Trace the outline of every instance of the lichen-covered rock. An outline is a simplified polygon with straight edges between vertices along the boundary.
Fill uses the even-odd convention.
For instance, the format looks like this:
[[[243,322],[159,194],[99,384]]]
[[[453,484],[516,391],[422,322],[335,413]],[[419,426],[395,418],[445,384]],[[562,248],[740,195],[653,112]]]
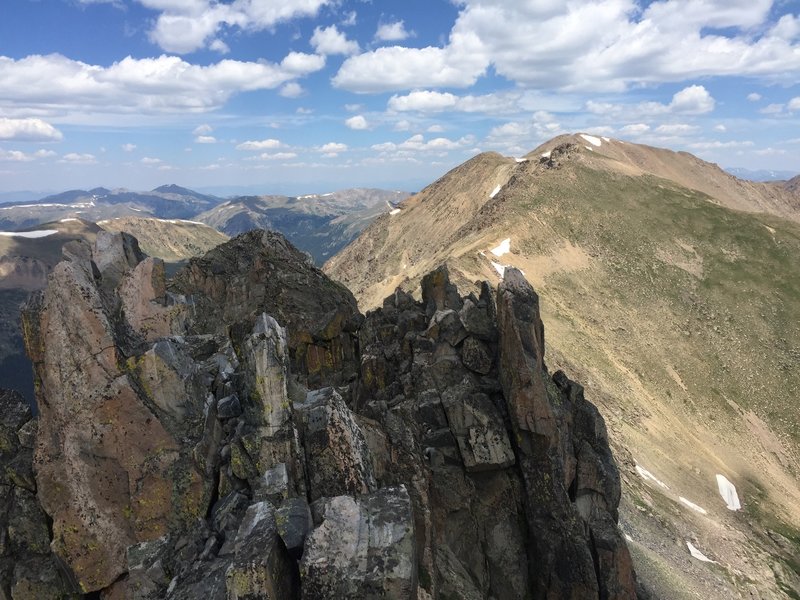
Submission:
[[[300,567],[304,600],[318,600],[336,598],[341,600],[372,599],[383,598],[397,600],[417,598],[417,570],[413,522],[411,504],[407,490],[403,486],[396,488],[384,488],[372,494],[357,498],[342,496],[321,500],[314,508],[321,522],[307,539]]]
[[[364,435],[353,414],[344,402],[340,394],[331,387],[308,393],[305,403],[296,407],[302,420],[304,447],[310,484],[309,495],[312,501],[324,496],[353,495],[368,493],[376,488],[369,448]]]
[[[265,501],[250,506],[243,518],[232,548],[235,558],[226,572],[227,588],[227,599],[232,600],[246,600],[252,598],[262,598],[266,600],[296,600],[299,596],[299,583],[296,563],[289,556],[285,546],[279,535],[275,519],[275,509],[269,502]]]

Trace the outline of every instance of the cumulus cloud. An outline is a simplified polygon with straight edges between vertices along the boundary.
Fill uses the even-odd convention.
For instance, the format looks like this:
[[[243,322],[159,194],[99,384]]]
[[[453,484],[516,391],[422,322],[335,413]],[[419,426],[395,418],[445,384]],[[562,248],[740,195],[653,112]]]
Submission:
[[[259,161],[264,161],[283,160],[295,158],[297,157],[297,154],[293,152],[278,152],[276,153],[263,153],[246,159],[244,160]]]
[[[96,158],[94,155],[87,153],[67,153],[58,161],[60,162],[74,164],[82,164],[87,165],[97,163]]]
[[[694,149],[701,150],[725,149],[736,148],[743,148],[750,147],[755,144],[751,141],[723,141],[715,140],[711,141],[697,142],[689,144],[689,147]]]
[[[375,34],[375,39],[382,41],[402,41],[412,36],[414,32],[410,32],[405,29],[404,21],[402,20],[396,22],[380,24]]]
[[[214,130],[211,126],[207,124],[201,124],[194,129],[192,133],[197,136],[210,134]]]
[[[759,93],[754,92],[747,94],[747,100],[753,102],[761,101],[762,97]]]
[[[272,138],[258,141],[246,141],[237,145],[236,150],[257,151],[280,148],[284,146],[282,142],[276,139]]]
[[[247,32],[262,31],[282,22],[290,21],[296,18],[315,16],[321,7],[332,2],[332,0],[285,0],[281,2],[252,0],[235,0],[230,3],[213,2],[209,0],[138,0],[146,7],[160,12],[149,35],[151,41],[166,51],[180,54],[187,53],[203,48],[211,41],[212,46],[216,43],[217,47],[212,49],[220,51],[220,43],[225,44],[217,36],[224,29],[239,29]]]
[[[58,54],[34,55],[19,59],[0,56],[0,79],[3,83],[3,92],[0,98],[0,109],[59,115],[92,113],[94,119],[97,114],[127,113],[145,115],[211,111],[221,107],[234,94],[253,90],[273,89],[324,67],[324,57],[292,52],[279,64],[265,62],[246,62],[226,59],[207,65],[191,64],[174,55],[139,59],[127,57],[106,67],[76,61]]]
[[[586,102],[586,109],[591,113],[615,118],[638,119],[670,114],[700,115],[712,112],[715,106],[715,100],[703,86],[693,85],[685,88],[674,94],[670,103],[666,104],[657,102],[642,102],[635,104],[618,104],[590,101]]]
[[[630,135],[635,136],[643,134],[649,131],[650,129],[649,125],[642,123],[638,123],[636,124],[630,124],[625,126],[620,129],[620,133],[626,135]]]
[[[161,164],[163,162],[161,159],[152,157],[143,157],[140,162],[145,165],[149,165],[149,166]]]
[[[137,148],[137,145],[132,143],[126,143],[121,146],[121,149],[126,152],[131,152]]]
[[[663,0],[644,7],[631,0],[598,0],[591,2],[520,2],[509,0],[461,0],[459,14],[445,45],[420,48],[393,47],[380,48],[346,60],[333,80],[336,86],[356,92],[380,92],[429,87],[467,87],[489,68],[520,86],[541,89],[623,91],[633,84],[675,82],[710,76],[751,76],[793,83],[800,64],[799,20],[788,14],[772,27],[769,23],[771,0],[706,0],[694,2]]]
[[[217,142],[216,138],[214,136],[204,135],[200,135],[195,137],[194,142],[198,144],[213,144]]]
[[[366,119],[361,115],[357,115],[352,117],[345,120],[345,125],[349,128],[355,130],[364,130],[368,129],[369,125]]]
[[[338,54],[349,55],[358,53],[360,49],[359,45],[356,41],[348,40],[345,34],[339,31],[335,24],[325,28],[316,27],[312,36],[310,42],[316,53],[324,55],[334,55]]]
[[[26,118],[20,119],[4,118],[0,118],[0,140],[31,141],[57,141],[63,139],[63,134],[50,124],[38,118]]]
[[[788,105],[788,109],[792,111],[800,111],[800,97],[794,97],[789,101]]]
[[[282,97],[291,98],[297,98],[303,95],[305,92],[304,88],[296,82],[289,82],[280,89],[279,93]]]
[[[329,142],[319,147],[318,150],[320,152],[327,158],[336,158],[339,154],[348,150],[348,146],[343,143],[333,142]]]
[[[411,153],[426,152],[433,152],[440,153],[463,148],[473,145],[475,140],[473,136],[465,136],[457,140],[453,140],[443,137],[439,137],[426,141],[422,134],[417,134],[400,143],[388,142],[372,145],[371,149],[377,152],[388,154],[395,154],[399,156],[404,156]]]

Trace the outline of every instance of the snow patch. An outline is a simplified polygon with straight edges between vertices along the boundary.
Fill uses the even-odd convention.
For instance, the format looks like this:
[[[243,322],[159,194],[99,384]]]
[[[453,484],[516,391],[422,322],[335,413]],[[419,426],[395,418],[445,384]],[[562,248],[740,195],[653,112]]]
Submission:
[[[505,266],[500,264],[493,261],[491,261],[492,266],[493,266],[498,273],[501,278],[504,277]]]
[[[583,146],[589,151],[593,151],[593,149],[589,146]]]
[[[541,154],[542,159],[543,158],[550,158],[551,154],[551,151],[547,151]]]
[[[401,211],[402,210],[398,208],[394,208],[388,213],[392,216],[399,214]]]
[[[79,221],[79,219],[75,218],[64,218],[59,220],[59,222],[63,223],[70,222]]]
[[[499,185],[494,188],[490,195],[490,198],[494,198],[500,191],[503,188],[501,187],[503,186]]]
[[[584,139],[586,141],[594,146],[599,147],[603,144],[602,143],[600,139],[594,136],[589,135],[585,134],[580,134],[580,137]]]
[[[28,238],[33,239],[46,237],[58,233],[58,230],[33,230],[35,231],[17,232],[12,232],[0,231],[0,236],[7,237],[17,237]]]
[[[716,476],[719,492],[721,496],[726,503],[728,509],[735,511],[741,509],[741,504],[735,487],[723,474],[717,474]]]
[[[510,242],[511,242],[510,238],[506,238],[496,247],[490,250],[492,254],[498,257],[510,252]]]
[[[518,163],[527,162],[528,160],[529,159],[522,157],[515,158],[515,160]]]
[[[667,485],[658,479],[650,472],[637,464],[635,468],[638,474],[644,479],[648,481],[652,481],[661,487],[668,490],[669,488]]]
[[[610,138],[603,136],[601,139],[606,142],[610,142],[611,141]]]
[[[690,553],[692,557],[703,562],[713,563],[717,564],[715,560],[710,559],[705,555],[690,542],[687,541],[686,543]]]
[[[206,225],[206,224],[202,222],[196,221],[177,219],[165,219],[162,221],[168,222],[174,224],[180,224],[185,223],[199,225]]]
[[[707,511],[698,505],[694,503],[683,497],[679,497],[679,501],[688,507],[697,512],[701,514],[706,515]]]

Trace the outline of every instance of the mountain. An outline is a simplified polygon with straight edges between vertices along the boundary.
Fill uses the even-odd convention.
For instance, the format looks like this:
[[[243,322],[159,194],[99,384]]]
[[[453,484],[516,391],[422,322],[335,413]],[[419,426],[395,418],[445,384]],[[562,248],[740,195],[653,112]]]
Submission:
[[[35,202],[10,202],[0,206],[0,229],[15,230],[33,227],[39,224],[66,218],[81,218],[94,221],[124,216],[146,216],[164,218],[186,219],[210,208],[222,200],[218,198],[202,194],[174,185],[165,185],[148,192],[134,192],[123,189],[111,190],[100,187],[89,190],[72,190],[49,196]]]
[[[791,179],[798,174],[792,171],[770,170],[754,170],[743,168],[726,168],[725,170],[738,178],[754,181],[768,182],[769,181],[781,181]]]
[[[353,290],[362,310],[375,308],[397,287],[414,294],[426,273],[444,263],[461,292],[478,291],[475,282],[486,279],[498,286],[506,269],[519,268],[540,293],[544,320],[548,325],[548,364],[580,378],[605,417],[622,476],[621,526],[626,533],[640,580],[657,598],[732,597],[781,598],[800,594],[800,410],[800,276],[795,265],[800,252],[799,200],[796,185],[746,182],[694,156],[592,136],[575,135],[557,137],[519,160],[492,153],[478,155],[402,203],[397,214],[380,216],[349,246],[325,264],[324,271]]]
[[[231,199],[194,218],[232,236],[254,229],[261,228],[280,232],[298,247],[311,254],[316,263],[320,264],[351,242],[377,216],[392,211],[397,203],[408,197],[408,193],[384,190],[359,188],[344,190],[326,194],[315,194],[296,197],[282,196],[248,196]]]
[[[140,236],[142,250],[150,256],[159,257],[167,262],[167,270],[173,272],[190,257],[197,256],[226,241],[228,237],[201,223],[173,220],[146,219],[133,217],[105,220],[95,223],[78,218],[66,217],[58,221],[39,225],[33,230],[14,232],[0,232],[0,387],[14,389],[24,394],[29,400],[33,400],[33,382],[30,364],[24,353],[18,312],[31,291],[42,289],[46,286],[48,276],[54,266],[63,259],[62,249],[68,243],[78,240],[94,244],[97,233],[103,231],[126,231]]]
[[[280,234],[252,230],[193,260],[168,281],[160,260],[141,256],[133,236],[99,231],[94,247],[75,242],[52,272],[47,289],[31,298],[24,313],[26,347],[36,367],[38,420],[14,394],[0,392],[1,478],[10,492],[0,522],[9,542],[0,558],[0,586],[15,598],[95,597],[181,600],[235,598],[294,600],[545,598],[622,600],[636,597],[636,581],[625,539],[617,524],[620,481],[603,419],[576,382],[544,366],[545,341],[539,298],[519,271],[511,269],[496,290],[483,283],[479,294],[460,296],[442,267],[423,277],[420,302],[400,291],[386,298],[381,308],[362,316],[350,291],[329,279]]]

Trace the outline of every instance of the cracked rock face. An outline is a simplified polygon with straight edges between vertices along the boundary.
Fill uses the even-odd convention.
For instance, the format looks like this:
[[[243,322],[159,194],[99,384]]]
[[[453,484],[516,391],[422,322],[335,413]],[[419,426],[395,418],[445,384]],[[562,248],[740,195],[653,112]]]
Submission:
[[[26,345],[36,367],[40,415],[36,434],[23,413],[8,408],[0,452],[7,476],[0,488],[6,518],[2,540],[29,539],[27,548],[3,542],[0,557],[22,557],[14,572],[0,559],[3,589],[18,579],[18,588],[55,590],[53,597],[97,591],[105,598],[167,599],[212,598],[633,598],[635,586],[630,558],[616,525],[620,488],[602,417],[583,397],[583,389],[560,372],[550,376],[544,364],[544,334],[536,295],[519,272],[510,269],[497,292],[485,283],[479,296],[461,297],[442,268],[423,278],[421,303],[398,289],[379,309],[361,317],[349,292],[327,279],[279,235],[250,231],[193,262],[168,282],[158,262],[141,256],[134,239],[122,234],[101,234],[95,247],[72,248],[51,275],[47,291],[31,300],[25,312]]]

